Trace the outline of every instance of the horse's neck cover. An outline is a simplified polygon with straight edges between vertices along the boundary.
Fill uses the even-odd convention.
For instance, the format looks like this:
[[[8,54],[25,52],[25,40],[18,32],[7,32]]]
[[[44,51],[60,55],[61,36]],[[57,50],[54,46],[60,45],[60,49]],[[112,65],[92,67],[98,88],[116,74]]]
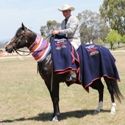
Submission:
[[[30,52],[31,50],[32,55],[37,62],[43,61],[47,55],[50,51],[51,47],[50,48],[50,43],[46,40],[45,40],[39,35],[38,34],[34,42],[29,48]]]

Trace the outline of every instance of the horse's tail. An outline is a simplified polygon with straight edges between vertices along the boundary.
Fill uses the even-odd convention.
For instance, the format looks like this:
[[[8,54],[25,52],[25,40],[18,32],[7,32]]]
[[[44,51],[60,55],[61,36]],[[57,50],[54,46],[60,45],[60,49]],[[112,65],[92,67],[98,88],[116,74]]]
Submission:
[[[117,80],[113,79],[111,79],[106,77],[104,78],[107,85],[108,89],[111,95],[112,94],[113,94],[117,100],[121,103],[121,101],[124,97],[121,92],[119,88]]]
[[[111,82],[111,85],[113,89],[114,95],[119,102],[121,103],[121,100],[125,98],[124,97],[121,92],[119,88],[117,80],[112,80],[115,82]]]

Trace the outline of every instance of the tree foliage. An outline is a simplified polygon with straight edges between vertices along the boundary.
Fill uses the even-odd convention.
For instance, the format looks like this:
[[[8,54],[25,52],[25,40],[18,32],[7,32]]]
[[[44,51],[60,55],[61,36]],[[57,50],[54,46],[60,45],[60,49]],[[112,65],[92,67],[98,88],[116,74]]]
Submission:
[[[84,11],[78,14],[78,18],[79,18],[81,24],[80,28],[81,40],[83,42],[88,42],[92,40],[92,41],[95,40],[100,39],[104,40],[107,35],[108,31],[108,27],[104,21],[100,16],[98,13],[87,10]]]
[[[122,35],[124,35],[125,33],[125,0],[104,0],[102,6],[100,7],[100,11],[102,18],[106,19],[105,20],[109,25],[112,29],[116,30]]]
[[[124,34],[121,38],[121,42],[124,43],[125,43],[125,36]]]
[[[47,25],[46,23],[48,30],[52,30],[56,28],[58,23],[54,20],[51,20],[47,21]]]
[[[42,36],[45,37],[46,35],[47,27],[45,26],[41,26],[40,31]]]
[[[57,21],[53,20],[49,20],[47,21],[45,26],[41,26],[40,31],[42,36],[48,36],[46,35],[50,34],[51,31],[55,29],[57,29],[61,26],[60,25]]]
[[[110,43],[110,46],[112,50],[113,48],[114,43],[117,43],[115,42],[119,43],[121,40],[121,35],[117,32],[119,31],[114,30],[110,30],[110,31],[107,36],[106,39],[106,41]]]

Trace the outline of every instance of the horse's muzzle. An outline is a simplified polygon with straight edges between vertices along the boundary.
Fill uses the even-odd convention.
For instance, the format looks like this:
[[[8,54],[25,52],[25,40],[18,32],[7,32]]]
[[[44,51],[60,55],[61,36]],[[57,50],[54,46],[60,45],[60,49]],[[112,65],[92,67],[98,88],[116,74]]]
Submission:
[[[13,47],[7,46],[6,45],[5,49],[8,53],[12,53],[14,51]]]

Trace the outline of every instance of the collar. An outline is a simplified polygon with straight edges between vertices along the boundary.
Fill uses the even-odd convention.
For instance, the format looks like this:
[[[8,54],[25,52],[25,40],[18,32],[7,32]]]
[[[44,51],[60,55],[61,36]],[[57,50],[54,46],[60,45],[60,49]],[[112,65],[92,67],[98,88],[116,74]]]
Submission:
[[[29,48],[29,49],[32,54],[32,55],[37,62],[39,62],[45,59],[45,58],[50,51],[50,47],[51,49],[50,44],[47,40],[45,40],[39,35],[38,34],[34,42]]]

